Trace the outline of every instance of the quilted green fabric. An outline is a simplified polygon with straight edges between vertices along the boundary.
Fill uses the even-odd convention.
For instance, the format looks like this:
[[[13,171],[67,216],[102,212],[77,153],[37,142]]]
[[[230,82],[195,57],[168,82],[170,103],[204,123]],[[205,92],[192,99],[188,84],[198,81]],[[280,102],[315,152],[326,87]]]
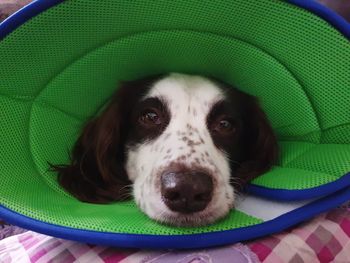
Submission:
[[[258,224],[261,220],[233,210],[228,217],[211,226],[196,228],[177,228],[160,225],[152,221],[139,211],[132,201],[105,205],[97,205],[81,203],[62,190],[56,182],[56,174],[48,171],[48,163],[63,163],[68,161],[68,151],[74,143],[85,120],[96,114],[107,102],[120,80],[130,80],[157,73],[176,72],[214,76],[259,97],[278,137],[281,149],[281,161],[277,167],[253,181],[255,185],[273,189],[309,189],[335,181],[350,171],[350,42],[330,25],[317,16],[284,1],[270,0],[249,1],[245,0],[226,1],[214,0],[189,1],[185,0],[170,1],[124,0],[68,0],[34,17],[0,41],[0,204],[11,210],[41,221],[74,228],[121,233],[172,235],[211,232]]]

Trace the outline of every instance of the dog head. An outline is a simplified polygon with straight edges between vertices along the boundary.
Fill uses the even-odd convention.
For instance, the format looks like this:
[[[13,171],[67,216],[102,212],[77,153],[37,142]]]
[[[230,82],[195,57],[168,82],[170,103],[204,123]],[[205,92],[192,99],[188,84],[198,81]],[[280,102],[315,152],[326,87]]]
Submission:
[[[247,182],[268,170],[276,160],[278,151],[276,138],[264,113],[261,109],[256,98],[219,81],[198,76],[191,76],[180,74],[172,74],[164,76],[156,76],[134,81],[123,83],[101,115],[87,123],[73,150],[71,164],[53,167],[58,171],[60,184],[73,195],[82,201],[96,203],[105,203],[124,199],[132,195],[140,209],[150,217],[158,221],[174,225],[196,226],[210,223],[226,215],[234,205],[235,195]]]

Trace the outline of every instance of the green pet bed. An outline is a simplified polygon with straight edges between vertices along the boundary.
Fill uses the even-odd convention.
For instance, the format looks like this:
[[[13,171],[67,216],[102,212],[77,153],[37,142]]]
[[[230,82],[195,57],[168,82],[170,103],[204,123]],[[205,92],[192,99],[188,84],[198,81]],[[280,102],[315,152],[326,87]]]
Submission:
[[[310,0],[237,0],[233,1],[215,0],[161,0],[157,1],[137,0],[37,0],[5,21],[0,26],[0,218],[28,229],[58,237],[90,243],[124,247],[181,248],[208,247],[246,240],[277,232],[350,200],[350,27],[345,20],[326,8]],[[117,88],[119,80],[131,80],[168,71],[216,77],[259,98],[279,139],[281,158],[279,164],[270,171],[254,180],[247,188],[247,193],[226,218],[212,225],[193,228],[180,228],[158,224],[139,211],[133,201],[101,205],[82,203],[65,192],[57,183],[57,174],[49,171],[48,163],[68,163],[69,153],[85,120],[97,114]]]

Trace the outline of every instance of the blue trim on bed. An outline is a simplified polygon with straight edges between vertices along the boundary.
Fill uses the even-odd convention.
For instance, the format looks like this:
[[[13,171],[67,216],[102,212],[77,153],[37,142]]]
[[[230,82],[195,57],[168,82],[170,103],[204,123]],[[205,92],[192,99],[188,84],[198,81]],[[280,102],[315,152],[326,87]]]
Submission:
[[[340,15],[333,10],[313,0],[287,0],[287,2],[302,8],[311,12],[318,16],[326,21],[343,34],[346,38],[350,39],[350,23],[347,21]]]
[[[65,0],[37,0],[25,6],[0,23],[0,41],[4,38],[9,34],[26,22],[37,15],[46,10],[64,1]]]
[[[248,193],[252,194],[266,198],[275,200],[288,201],[295,201],[308,199],[317,198],[328,195],[335,192],[340,190],[350,185],[350,173],[349,173],[334,181],[317,187],[305,189],[297,190],[278,189],[270,188],[265,187],[252,184],[246,185],[245,189]]]
[[[236,229],[217,232],[199,234],[183,235],[159,235],[125,234],[101,232],[77,229],[60,226],[42,222],[14,212],[0,205],[0,216],[6,221],[15,225],[55,237],[73,240],[86,243],[92,243],[100,245],[134,248],[144,248],[163,249],[167,248],[178,249],[190,249],[207,247],[223,245],[256,238],[281,231],[321,213],[340,205],[350,199],[350,187],[318,200],[268,221],[255,225]]]
[[[26,22],[37,15],[54,6],[66,0],[36,0],[21,9],[3,21],[0,25],[0,41],[13,31]],[[312,0],[287,0],[287,2],[300,7],[309,11],[322,18],[338,30],[345,36],[350,40],[350,24],[342,17],[332,10],[327,7]]]

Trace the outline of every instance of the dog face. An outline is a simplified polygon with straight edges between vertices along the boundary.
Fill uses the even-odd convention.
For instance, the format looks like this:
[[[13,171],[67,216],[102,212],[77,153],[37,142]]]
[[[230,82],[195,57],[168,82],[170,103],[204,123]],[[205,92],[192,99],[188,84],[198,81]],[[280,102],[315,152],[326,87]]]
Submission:
[[[110,103],[101,115],[88,123],[84,129],[74,148],[70,165],[53,166],[59,173],[59,182],[63,187],[80,200],[87,202],[102,203],[115,201],[128,197],[131,191],[139,208],[150,217],[158,221],[174,225],[194,226],[208,224],[226,215],[234,205],[236,191],[240,190],[249,181],[270,168],[277,158],[277,142],[265,115],[259,106],[255,98],[218,81],[196,76],[177,74],[171,74],[166,76],[157,76],[122,84]]]

